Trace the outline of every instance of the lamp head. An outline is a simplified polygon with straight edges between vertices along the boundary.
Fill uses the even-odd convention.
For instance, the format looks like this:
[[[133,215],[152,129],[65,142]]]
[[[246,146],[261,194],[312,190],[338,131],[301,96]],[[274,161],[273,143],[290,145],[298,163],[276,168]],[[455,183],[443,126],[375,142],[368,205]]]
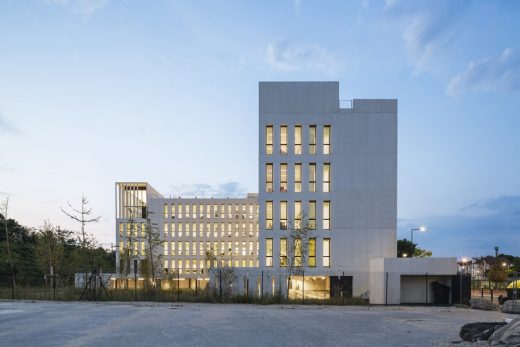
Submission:
[[[426,226],[420,226],[419,229],[420,232],[425,232],[427,230]]]

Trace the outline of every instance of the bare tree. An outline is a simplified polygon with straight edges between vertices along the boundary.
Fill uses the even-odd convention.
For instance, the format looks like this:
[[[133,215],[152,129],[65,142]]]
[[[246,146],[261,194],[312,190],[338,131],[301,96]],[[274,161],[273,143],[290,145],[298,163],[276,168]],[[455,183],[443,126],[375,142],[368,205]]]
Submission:
[[[88,207],[89,199],[84,195],[82,195],[81,200],[81,208],[79,209],[74,208],[68,201],[67,203],[71,211],[70,212],[66,211],[63,207],[60,207],[61,211],[67,216],[73,220],[81,223],[81,232],[80,237],[81,247],[84,248],[88,247],[89,240],[85,230],[85,225],[88,223],[92,223],[99,222],[101,216],[91,217],[92,213],[92,209]]]
[[[11,284],[12,288],[12,299],[14,299],[15,295],[15,289],[16,285],[14,267],[11,254],[9,238],[8,225],[8,215],[9,203],[9,199],[8,197],[3,201],[2,201],[0,205],[1,211],[4,217],[5,232],[6,238],[6,246],[8,255],[8,259],[10,266],[12,280]]]
[[[289,231],[287,239],[287,255],[288,289],[291,282],[291,276],[295,275],[298,276],[303,276],[307,262],[309,246],[309,240],[312,230],[306,214],[303,210],[302,213],[295,218],[294,222],[291,222],[289,226]]]
[[[237,277],[235,269],[229,265],[232,261],[232,252],[228,253],[231,258],[225,258],[225,252],[221,252],[220,256],[211,248],[205,255],[205,263],[211,278],[213,279],[209,286],[215,296],[218,292],[219,299],[223,296],[227,300],[233,293],[233,283],[235,283],[238,277]]]
[[[162,256],[160,253],[160,247],[163,242],[161,239],[159,229],[155,224],[151,222],[151,212],[147,211],[146,214],[146,219],[144,231],[145,246],[145,250],[147,258],[146,264],[148,268],[149,274],[151,278],[152,287],[155,292],[156,286],[156,279],[160,277],[162,273],[162,269],[160,263]]]
[[[128,277],[130,273],[131,269],[131,265],[132,257],[137,255],[137,245],[135,244],[134,233],[136,233],[137,225],[134,218],[134,213],[133,209],[129,209],[129,216],[127,225],[126,236],[126,241],[123,245],[123,247],[120,251],[120,268],[122,268],[122,272],[125,277],[125,289],[128,289]]]

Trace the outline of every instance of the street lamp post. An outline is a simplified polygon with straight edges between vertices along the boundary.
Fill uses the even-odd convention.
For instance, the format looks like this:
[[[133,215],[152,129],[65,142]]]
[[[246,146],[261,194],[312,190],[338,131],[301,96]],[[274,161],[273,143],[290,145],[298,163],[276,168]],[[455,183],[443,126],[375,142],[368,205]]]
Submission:
[[[411,231],[411,238],[412,248],[413,246],[413,232],[416,231],[424,232],[426,231],[426,227],[425,226],[421,226],[418,228],[412,228]],[[411,257],[413,257],[413,251],[410,256]]]

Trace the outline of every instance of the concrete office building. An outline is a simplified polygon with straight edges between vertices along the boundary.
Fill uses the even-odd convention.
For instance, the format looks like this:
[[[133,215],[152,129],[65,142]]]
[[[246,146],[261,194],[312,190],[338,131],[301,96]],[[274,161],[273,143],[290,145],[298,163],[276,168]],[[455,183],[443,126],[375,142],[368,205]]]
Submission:
[[[261,82],[260,86],[259,105],[260,140],[259,153],[260,182],[259,186],[261,265],[266,270],[274,269],[284,273],[287,266],[284,258],[287,254],[288,223],[296,226],[301,223],[302,216],[307,216],[311,228],[309,254],[312,260],[307,262],[305,282],[300,285],[320,291],[320,284],[314,286],[317,276],[340,276],[344,279],[355,297],[368,291],[370,259],[396,257],[397,177],[397,100],[371,100],[355,99],[345,108],[340,107],[338,82]],[[322,283],[324,291],[329,291],[330,284]]]
[[[258,267],[258,215],[257,194],[248,194],[243,198],[198,198],[164,197],[146,182],[117,182],[116,187],[116,216],[117,232],[116,237],[119,250],[116,254],[118,273],[123,274],[125,265],[121,261],[125,252],[129,252],[131,259],[145,260],[146,241],[144,232],[148,216],[150,222],[159,234],[162,243],[159,249],[161,268],[159,272],[163,274],[175,274],[180,278],[180,288],[195,287],[197,282],[203,287],[208,281],[207,253],[211,252],[225,266],[237,268],[248,267]],[[131,261],[129,270],[131,280],[133,277],[133,261]]]
[[[203,276],[203,252],[215,242],[215,247],[232,237],[231,244],[217,249],[221,253],[231,248],[237,258],[229,263],[237,269],[238,279],[235,289],[262,295],[277,292],[290,297],[327,298],[332,295],[365,296],[373,303],[430,302],[434,300],[429,287],[434,281],[449,288],[451,278],[456,272],[456,258],[396,259],[397,209],[397,122],[398,104],[396,99],[355,99],[343,104],[339,100],[339,82],[259,82],[259,196],[249,195],[247,199],[229,200],[165,199],[147,185],[150,193],[147,202],[157,224],[164,225],[165,269],[177,269],[186,278]],[[256,206],[246,223],[258,225],[252,234],[242,234],[240,213],[233,213],[222,222],[220,205],[243,206]],[[191,206],[200,202],[210,210],[185,210],[183,218],[189,216],[190,237],[178,233],[179,225],[187,225],[171,209],[178,205]],[[291,239],[291,231],[309,228],[309,235],[305,241],[306,257],[298,256],[302,241]],[[303,273],[290,274],[288,263],[295,260],[302,264]],[[198,258],[181,256],[189,246]],[[196,219],[205,214],[213,218],[203,221]],[[124,228],[124,219],[117,219],[118,228]],[[253,253],[247,246],[253,242]],[[227,235],[228,229],[231,224],[231,236]]]

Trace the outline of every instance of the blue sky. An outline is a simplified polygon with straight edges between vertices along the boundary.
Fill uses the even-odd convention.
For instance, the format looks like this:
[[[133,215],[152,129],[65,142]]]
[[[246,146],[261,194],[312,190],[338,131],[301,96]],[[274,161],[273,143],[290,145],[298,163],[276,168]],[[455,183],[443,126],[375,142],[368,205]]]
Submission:
[[[29,226],[40,226],[46,218],[59,225],[77,229],[58,209],[68,201],[76,203],[85,192],[103,221],[89,229],[107,246],[114,238],[114,182],[120,180],[147,180],[163,194],[239,194],[257,190],[257,82],[263,80],[339,80],[342,99],[363,98],[399,98],[399,178],[398,199],[399,237],[409,237],[410,226],[426,223],[429,232],[414,237],[420,246],[431,249],[436,256],[473,256],[492,253],[496,244],[503,252],[520,254],[520,32],[520,3],[512,1],[285,1],[153,1],[60,0],[4,1],[0,2],[0,198],[10,197],[12,216]]]

